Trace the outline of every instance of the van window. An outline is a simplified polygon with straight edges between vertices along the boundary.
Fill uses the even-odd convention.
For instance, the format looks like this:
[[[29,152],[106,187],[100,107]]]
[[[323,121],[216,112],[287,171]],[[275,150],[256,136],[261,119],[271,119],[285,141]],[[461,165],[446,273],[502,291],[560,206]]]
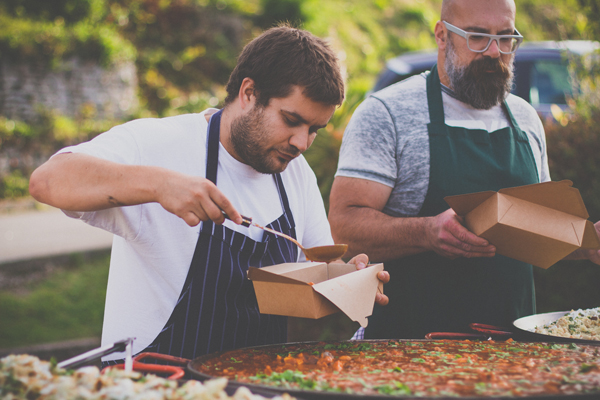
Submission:
[[[531,70],[530,83],[531,81],[530,94],[530,103],[535,106],[542,104],[566,104],[566,97],[572,95],[572,89],[567,64],[555,61],[536,61]]]

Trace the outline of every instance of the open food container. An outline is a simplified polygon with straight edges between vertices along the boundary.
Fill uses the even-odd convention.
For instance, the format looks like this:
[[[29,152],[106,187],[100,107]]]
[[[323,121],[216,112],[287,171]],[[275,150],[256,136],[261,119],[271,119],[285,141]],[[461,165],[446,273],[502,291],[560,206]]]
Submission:
[[[361,326],[366,327],[368,322],[366,318],[372,314],[377,292],[383,293],[383,286],[377,277],[377,273],[383,270],[383,264],[375,264],[359,270],[352,264],[332,263],[305,262],[301,263],[286,263],[260,268],[250,267],[248,277],[253,283],[259,307],[259,313],[316,319],[341,311],[354,321],[358,322]]]

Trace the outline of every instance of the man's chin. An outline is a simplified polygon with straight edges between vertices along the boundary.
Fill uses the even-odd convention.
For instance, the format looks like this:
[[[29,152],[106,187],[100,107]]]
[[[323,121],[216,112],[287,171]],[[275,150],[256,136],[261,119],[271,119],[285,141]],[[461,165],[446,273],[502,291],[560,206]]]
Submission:
[[[274,174],[283,172],[287,168],[289,161],[278,158],[277,160],[271,163],[267,164],[263,163],[259,165],[251,165],[255,170],[261,173],[266,174]]]
[[[279,158],[277,163],[273,163],[275,164],[271,166],[274,168],[272,168],[273,172],[271,173],[280,173],[284,171],[286,169],[290,162],[290,160]]]

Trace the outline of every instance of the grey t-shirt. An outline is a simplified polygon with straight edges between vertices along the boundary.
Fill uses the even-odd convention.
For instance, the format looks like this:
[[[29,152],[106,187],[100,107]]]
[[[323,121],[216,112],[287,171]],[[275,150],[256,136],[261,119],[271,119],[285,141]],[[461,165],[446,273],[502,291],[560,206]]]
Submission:
[[[356,109],[344,134],[336,176],[341,176],[365,179],[381,183],[393,189],[383,212],[391,216],[402,217],[416,216],[420,210],[428,189],[430,164],[429,140],[427,126],[429,119],[426,90],[426,79],[428,72],[400,82],[371,95]],[[442,95],[446,125],[492,132],[511,125],[500,105],[488,110],[478,110],[455,99],[450,89],[442,85]],[[550,181],[547,159],[545,135],[541,121],[532,106],[523,99],[511,94],[507,99],[507,103],[518,125],[528,136],[541,182]]]

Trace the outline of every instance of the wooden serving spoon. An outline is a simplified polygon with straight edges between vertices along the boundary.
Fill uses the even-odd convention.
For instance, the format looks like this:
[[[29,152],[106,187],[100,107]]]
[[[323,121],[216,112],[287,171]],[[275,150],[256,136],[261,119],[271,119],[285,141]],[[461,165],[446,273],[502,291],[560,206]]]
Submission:
[[[322,262],[330,262],[341,258],[346,253],[348,246],[347,244],[338,244],[322,246],[317,246],[309,248],[303,247],[297,240],[290,236],[267,227],[264,227],[252,221],[253,218],[242,216],[243,221],[241,225],[247,227],[251,225],[271,233],[282,237],[296,244],[304,253],[307,259],[311,261]],[[229,219],[228,215],[223,210],[222,212],[225,218]]]

